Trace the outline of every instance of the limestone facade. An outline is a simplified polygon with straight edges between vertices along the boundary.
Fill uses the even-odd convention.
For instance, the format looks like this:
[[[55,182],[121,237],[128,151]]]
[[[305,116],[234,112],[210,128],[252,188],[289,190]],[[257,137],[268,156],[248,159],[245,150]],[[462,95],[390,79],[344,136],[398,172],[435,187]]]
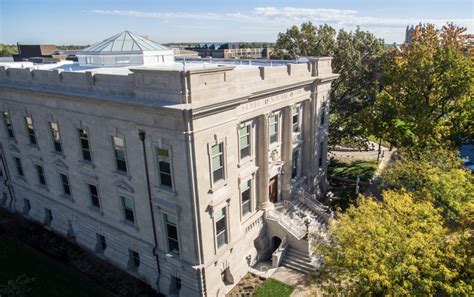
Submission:
[[[331,82],[338,76],[331,71],[331,58],[314,58],[309,63],[272,67],[251,67],[240,69],[226,65],[191,70],[131,68],[128,75],[87,72],[75,72],[0,67],[0,138],[2,205],[44,225],[148,283],[163,294],[185,296],[222,296],[239,281],[256,262],[270,257],[274,249],[271,240],[277,231],[267,227],[267,214],[275,205],[291,197],[295,186],[305,180],[324,191],[326,183],[327,117]]]

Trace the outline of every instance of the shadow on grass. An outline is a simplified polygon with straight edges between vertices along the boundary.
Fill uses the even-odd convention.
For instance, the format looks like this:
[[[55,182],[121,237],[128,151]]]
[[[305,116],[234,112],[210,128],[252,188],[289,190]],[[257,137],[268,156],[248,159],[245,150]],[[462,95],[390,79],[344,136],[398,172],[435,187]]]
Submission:
[[[94,282],[88,279],[73,269],[35,250],[29,246],[15,238],[7,235],[0,235],[0,285],[5,285],[8,280],[14,280],[20,276],[24,276],[33,280],[28,286],[29,293],[25,296],[46,297],[61,297],[65,296],[76,297],[94,297],[92,296],[102,297],[115,296]]]

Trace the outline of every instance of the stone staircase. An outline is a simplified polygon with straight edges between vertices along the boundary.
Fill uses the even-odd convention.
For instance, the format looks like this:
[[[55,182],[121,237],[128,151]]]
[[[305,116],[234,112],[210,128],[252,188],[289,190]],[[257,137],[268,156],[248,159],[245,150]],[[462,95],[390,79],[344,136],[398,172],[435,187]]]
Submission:
[[[281,265],[296,271],[306,274],[313,273],[319,266],[319,260],[315,257],[311,257],[307,254],[303,252],[299,251],[289,246],[283,258]]]
[[[275,209],[270,217],[279,223],[280,227],[284,229],[287,233],[293,235],[293,239],[290,239],[288,246],[282,255],[281,265],[299,272],[306,274],[314,272],[319,268],[322,260],[320,256],[312,254],[310,245],[313,240],[327,240],[327,222],[330,217],[326,206],[322,205],[319,201],[315,201],[315,196],[311,195],[304,191],[302,191],[289,200],[285,201]],[[306,237],[306,225],[309,219],[309,227],[310,241]]]

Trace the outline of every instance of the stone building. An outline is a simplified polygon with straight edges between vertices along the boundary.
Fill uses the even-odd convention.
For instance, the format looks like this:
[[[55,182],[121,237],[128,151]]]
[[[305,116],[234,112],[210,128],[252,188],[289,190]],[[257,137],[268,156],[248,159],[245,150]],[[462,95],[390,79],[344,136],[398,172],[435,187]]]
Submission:
[[[163,294],[185,296],[222,296],[236,284],[257,261],[272,259],[274,266],[285,265],[300,270],[315,270],[317,262],[310,251],[304,221],[312,231],[324,228],[325,211],[316,199],[326,189],[327,114],[331,82],[338,76],[331,71],[331,57],[313,58],[307,63],[265,67],[201,63],[183,64],[164,59],[144,59],[156,55],[155,48],[144,48],[133,33],[127,33],[133,43],[128,50],[113,50],[114,62],[103,66],[85,58],[92,52],[90,48],[79,54],[79,63],[64,61],[55,65],[38,65],[28,68],[11,63],[0,66],[0,141],[2,206],[19,213],[91,251],[148,283]],[[94,55],[111,56],[98,46],[93,45]],[[135,59],[143,59],[142,65],[135,65]],[[160,48],[168,56],[167,48]]]

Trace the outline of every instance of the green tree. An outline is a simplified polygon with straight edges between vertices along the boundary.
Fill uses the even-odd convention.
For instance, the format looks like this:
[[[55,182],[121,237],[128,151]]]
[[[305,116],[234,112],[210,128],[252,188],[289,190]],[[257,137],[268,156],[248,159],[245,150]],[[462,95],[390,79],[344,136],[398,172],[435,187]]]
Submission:
[[[363,145],[369,132],[364,120],[367,115],[368,109],[374,102],[375,96],[379,89],[378,77],[380,76],[380,58],[384,50],[383,40],[378,39],[371,33],[357,29],[353,32],[347,32],[341,29],[336,35],[336,30],[328,25],[315,26],[310,22],[301,24],[301,28],[293,26],[284,33],[279,33],[272,58],[291,59],[301,56],[333,56],[332,68],[334,72],[341,75],[333,84],[333,90],[331,96],[331,112],[329,120],[329,131],[331,144],[339,144],[343,142],[356,142]]]
[[[392,166],[385,170],[383,174],[384,186],[388,188],[402,189],[411,192],[417,200],[432,202],[450,222],[465,228],[472,228],[474,225],[474,176],[466,169],[461,166],[461,162],[457,156],[457,152],[443,149],[432,149],[420,151],[409,150],[405,151],[400,155],[400,159]]]
[[[441,30],[437,30],[432,24],[416,26],[412,43],[404,45],[400,48],[389,51],[382,60],[383,70],[383,75],[381,79],[383,86],[383,91],[378,95],[371,118],[374,133],[398,147],[428,146],[446,144],[452,144],[459,141],[463,137],[472,137],[474,132],[474,107],[472,87],[473,77],[473,64],[464,58],[461,48],[463,43],[463,29],[450,25],[446,26]]]
[[[383,202],[361,196],[357,206],[351,205],[344,214],[339,214],[338,220],[329,224],[329,241],[323,241],[315,246],[316,251],[324,255],[324,263],[315,281],[324,292],[329,295],[384,296],[382,295],[401,296],[412,295],[419,296],[440,294],[445,295],[463,295],[468,296],[473,294],[472,273],[469,266],[470,254],[469,245],[472,241],[468,233],[460,233],[450,234],[448,229],[443,225],[443,219],[435,207],[428,201],[417,201],[410,193],[397,191],[384,191]]]

